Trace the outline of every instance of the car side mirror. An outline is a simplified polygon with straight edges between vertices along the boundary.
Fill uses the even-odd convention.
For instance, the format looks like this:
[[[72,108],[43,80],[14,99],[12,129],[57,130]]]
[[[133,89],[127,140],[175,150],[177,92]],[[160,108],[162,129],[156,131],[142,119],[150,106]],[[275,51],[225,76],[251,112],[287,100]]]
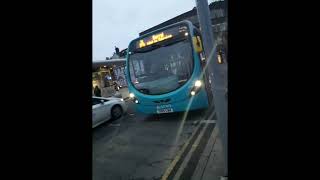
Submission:
[[[105,101],[104,100],[100,100],[101,104],[104,104]]]

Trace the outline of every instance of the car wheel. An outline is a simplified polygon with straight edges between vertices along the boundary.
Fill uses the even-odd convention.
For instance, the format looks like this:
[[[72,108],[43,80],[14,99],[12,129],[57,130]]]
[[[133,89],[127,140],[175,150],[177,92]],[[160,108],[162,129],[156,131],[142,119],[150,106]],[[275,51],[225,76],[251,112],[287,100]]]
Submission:
[[[118,105],[117,105],[113,107],[112,106],[111,113],[112,119],[117,119],[121,117],[123,112],[122,108]]]

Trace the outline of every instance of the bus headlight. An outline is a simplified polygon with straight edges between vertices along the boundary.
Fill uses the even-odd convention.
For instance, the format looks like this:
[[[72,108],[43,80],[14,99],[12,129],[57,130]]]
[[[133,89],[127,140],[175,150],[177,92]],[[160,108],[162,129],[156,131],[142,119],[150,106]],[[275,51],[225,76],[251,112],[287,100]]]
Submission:
[[[132,93],[130,93],[129,96],[130,98],[134,98],[136,96]]]
[[[135,102],[137,104],[140,102],[136,99]]]
[[[200,80],[196,80],[198,81],[195,81],[195,87],[201,87],[202,83]]]
[[[198,80],[196,80],[194,86],[191,88],[190,93],[191,96],[195,96],[201,89],[202,83],[202,81]]]

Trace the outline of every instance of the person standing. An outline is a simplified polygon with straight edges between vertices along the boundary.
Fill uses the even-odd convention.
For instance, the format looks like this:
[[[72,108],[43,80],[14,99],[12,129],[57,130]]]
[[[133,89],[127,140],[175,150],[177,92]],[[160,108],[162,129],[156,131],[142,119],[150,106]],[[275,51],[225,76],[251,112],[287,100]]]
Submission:
[[[95,86],[94,91],[94,95],[97,97],[101,97],[101,91],[99,87],[97,86]]]
[[[119,87],[116,81],[113,82],[113,83],[115,91],[119,91],[120,88]]]

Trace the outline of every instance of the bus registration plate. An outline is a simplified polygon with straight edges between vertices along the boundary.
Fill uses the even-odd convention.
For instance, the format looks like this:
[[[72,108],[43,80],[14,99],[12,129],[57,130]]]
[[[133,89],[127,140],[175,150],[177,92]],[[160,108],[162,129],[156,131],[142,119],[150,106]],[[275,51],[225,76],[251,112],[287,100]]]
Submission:
[[[158,114],[165,113],[169,113],[173,112],[173,108],[172,108],[171,104],[166,104],[168,105],[161,105],[157,106],[157,112]]]

